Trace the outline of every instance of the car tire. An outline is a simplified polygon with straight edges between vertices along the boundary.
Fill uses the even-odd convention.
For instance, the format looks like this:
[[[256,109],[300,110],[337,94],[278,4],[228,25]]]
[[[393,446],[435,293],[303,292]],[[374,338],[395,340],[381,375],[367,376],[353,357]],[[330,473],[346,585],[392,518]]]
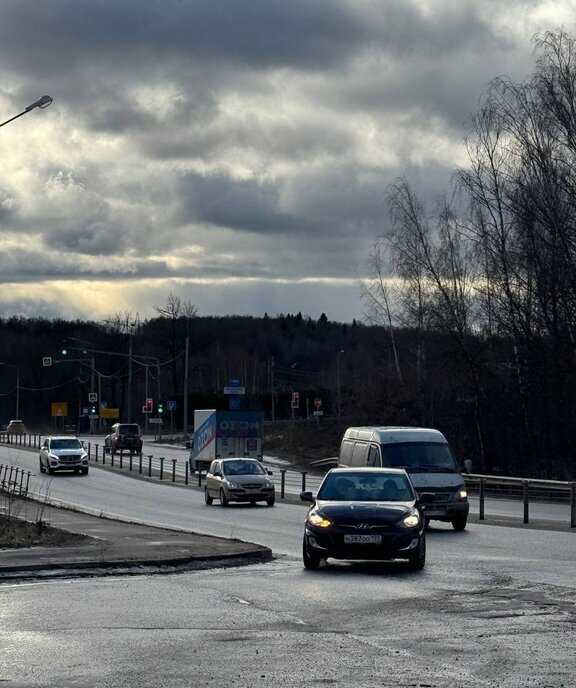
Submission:
[[[317,570],[321,564],[322,558],[316,555],[310,553],[307,544],[305,537],[303,540],[303,547],[302,552],[303,558],[303,562],[305,569],[310,570]]]
[[[55,473],[55,471],[49,466],[51,465],[47,465],[47,471],[48,475],[54,475]]]
[[[44,467],[41,459],[39,459],[39,469],[41,473],[45,473],[46,472],[46,468]]]
[[[410,555],[408,562],[409,570],[413,571],[417,571],[421,570],[425,567],[426,555],[426,539],[423,533],[421,537],[419,545],[417,549],[414,553]]]
[[[87,467],[81,469],[81,473],[84,475],[87,475],[89,471],[89,468]]]
[[[425,528],[429,528],[430,523],[431,519],[428,517],[426,518],[425,519]]]
[[[220,504],[222,507],[226,507],[229,505],[229,501],[225,494],[223,489],[221,488],[219,492],[219,500]]]
[[[465,516],[463,517],[457,517],[451,520],[451,523],[455,531],[462,531],[466,528],[467,522],[467,517]]]
[[[205,503],[207,505],[212,505],[213,501],[213,497],[210,496],[208,491],[205,487],[204,493]]]
[[[270,507],[274,506],[275,502],[275,497],[272,497],[266,500],[266,502],[267,506]]]

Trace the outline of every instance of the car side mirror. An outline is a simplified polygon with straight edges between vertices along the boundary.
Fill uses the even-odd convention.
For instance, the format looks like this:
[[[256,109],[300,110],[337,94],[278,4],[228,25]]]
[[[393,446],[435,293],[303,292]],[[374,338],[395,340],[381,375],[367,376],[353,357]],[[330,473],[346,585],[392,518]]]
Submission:
[[[315,499],[313,493],[309,491],[305,491],[300,493],[300,500],[304,502],[315,503]]]
[[[216,477],[222,477],[222,475],[220,471],[215,471],[213,475]]]
[[[267,474],[269,475],[273,475],[273,471],[272,471],[268,469],[266,469]]]

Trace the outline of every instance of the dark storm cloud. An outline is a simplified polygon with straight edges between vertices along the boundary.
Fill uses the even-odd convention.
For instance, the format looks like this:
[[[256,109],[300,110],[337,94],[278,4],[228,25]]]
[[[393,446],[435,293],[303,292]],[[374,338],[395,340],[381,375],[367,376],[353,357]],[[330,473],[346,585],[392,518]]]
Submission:
[[[0,150],[5,172],[0,191],[0,273],[5,281],[66,280],[138,281],[237,278],[297,281],[307,278],[357,278],[374,238],[389,229],[386,188],[403,175],[427,204],[448,189],[451,171],[463,163],[462,144],[468,121],[490,79],[501,73],[522,79],[531,71],[529,36],[515,26],[535,10],[551,11],[537,0],[516,0],[503,5],[499,0],[83,0],[1,0],[0,5],[0,104],[8,115],[47,92],[56,100],[47,112],[39,110],[1,132]],[[261,302],[259,288],[243,292]]]

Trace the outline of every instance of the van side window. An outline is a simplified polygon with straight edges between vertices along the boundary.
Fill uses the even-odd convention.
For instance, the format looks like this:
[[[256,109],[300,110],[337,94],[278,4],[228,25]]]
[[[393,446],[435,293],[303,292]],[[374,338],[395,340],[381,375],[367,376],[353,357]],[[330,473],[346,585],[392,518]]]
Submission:
[[[354,445],[351,462],[350,466],[366,466],[368,448],[367,444],[360,442],[356,442]]]
[[[354,443],[348,440],[344,440],[342,443],[340,453],[340,457],[339,461],[341,465],[350,466],[351,464],[352,455]]]
[[[367,462],[366,466],[373,467],[377,467],[381,466],[380,456],[379,449],[376,445],[370,445]]]

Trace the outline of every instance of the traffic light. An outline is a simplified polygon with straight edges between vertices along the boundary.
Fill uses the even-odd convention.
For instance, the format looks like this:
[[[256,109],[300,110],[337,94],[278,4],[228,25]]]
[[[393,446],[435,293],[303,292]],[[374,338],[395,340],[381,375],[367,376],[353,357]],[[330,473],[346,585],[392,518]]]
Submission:
[[[147,398],[146,401],[146,405],[147,413],[153,413],[153,399],[151,398]]]
[[[61,350],[61,354],[63,355],[67,355],[68,351],[67,353],[67,348],[66,350],[65,348]]]
[[[163,412],[163,405],[164,404],[160,403],[158,405],[158,414],[162,414]]]

